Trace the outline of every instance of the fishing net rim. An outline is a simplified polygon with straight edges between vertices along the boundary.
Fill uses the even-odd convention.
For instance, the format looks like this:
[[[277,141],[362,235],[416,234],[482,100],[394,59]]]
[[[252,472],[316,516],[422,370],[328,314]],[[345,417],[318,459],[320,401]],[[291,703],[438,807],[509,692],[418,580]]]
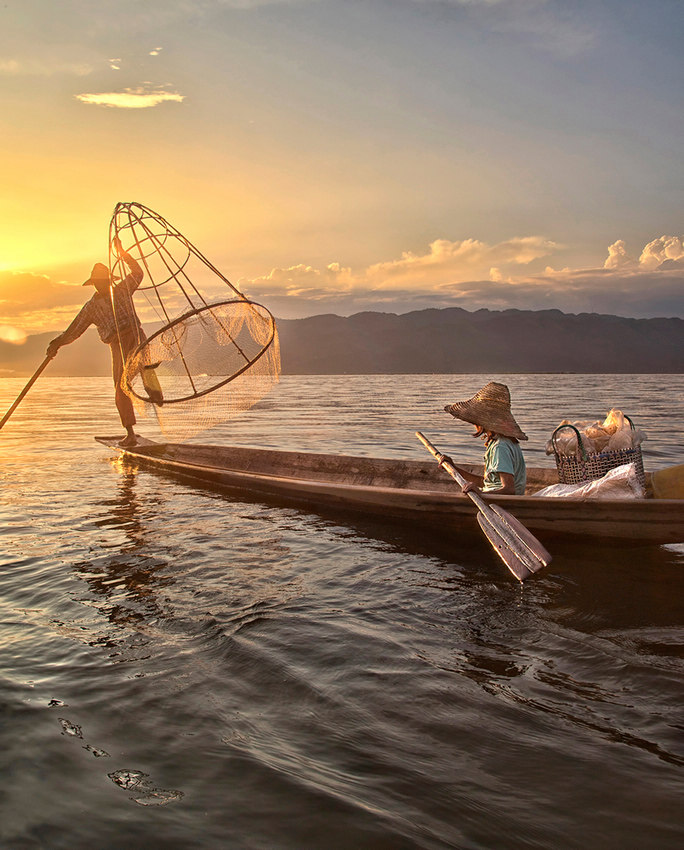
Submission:
[[[271,335],[258,354],[227,379],[206,389],[181,398],[164,401],[164,407],[198,399],[223,387],[240,376],[262,358],[273,345],[277,332],[275,318],[269,309],[263,305],[245,297],[209,304],[188,312],[161,327],[143,342],[138,345],[130,355],[128,359],[133,359],[153,340],[176,325],[191,317],[210,309],[235,304],[244,304],[260,308],[265,311],[270,321]],[[142,396],[135,391],[128,381],[126,381],[128,393],[143,402],[154,404],[149,397]]]

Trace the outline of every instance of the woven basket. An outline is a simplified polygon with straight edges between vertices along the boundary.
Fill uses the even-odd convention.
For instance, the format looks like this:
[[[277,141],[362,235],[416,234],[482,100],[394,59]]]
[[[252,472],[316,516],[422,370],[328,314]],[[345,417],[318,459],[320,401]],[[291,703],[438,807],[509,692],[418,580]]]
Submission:
[[[601,478],[611,469],[625,464],[634,463],[638,480],[644,490],[646,485],[641,447],[614,451],[605,451],[597,453],[588,453],[583,444],[579,431],[575,426],[569,424],[560,426],[553,431],[552,442],[560,483],[574,484]],[[578,448],[576,454],[571,456],[559,454],[556,448],[556,436],[563,428],[571,428],[577,436]],[[625,416],[633,431],[634,426],[630,418]]]

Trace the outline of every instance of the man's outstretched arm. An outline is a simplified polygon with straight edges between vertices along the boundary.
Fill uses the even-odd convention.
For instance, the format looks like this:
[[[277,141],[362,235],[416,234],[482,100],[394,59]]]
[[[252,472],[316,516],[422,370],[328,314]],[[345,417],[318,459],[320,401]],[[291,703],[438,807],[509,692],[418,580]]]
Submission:
[[[56,355],[59,348],[74,341],[82,335],[93,322],[92,311],[88,301],[84,306],[64,332],[50,342],[46,351],[46,355],[52,358]]]

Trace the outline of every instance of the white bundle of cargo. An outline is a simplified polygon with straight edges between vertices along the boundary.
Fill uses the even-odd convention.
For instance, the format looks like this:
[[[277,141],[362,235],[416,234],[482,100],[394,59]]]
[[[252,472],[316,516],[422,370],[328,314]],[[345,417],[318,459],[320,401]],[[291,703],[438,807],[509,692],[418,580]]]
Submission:
[[[644,490],[639,480],[634,462],[610,469],[605,475],[598,479],[572,484],[559,484],[551,485],[534,494],[539,497],[553,497],[571,499],[583,501],[594,499],[622,500],[629,499],[642,499],[645,495]]]

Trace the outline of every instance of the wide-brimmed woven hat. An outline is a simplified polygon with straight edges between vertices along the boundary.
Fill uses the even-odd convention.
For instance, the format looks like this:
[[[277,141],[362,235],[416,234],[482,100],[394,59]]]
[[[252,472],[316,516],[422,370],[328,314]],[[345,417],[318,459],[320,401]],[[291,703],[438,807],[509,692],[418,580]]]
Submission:
[[[95,263],[92,270],[90,277],[82,284],[83,286],[95,284],[95,283],[108,282],[112,279],[109,270],[105,264],[101,263]]]
[[[475,425],[479,425],[486,430],[504,436],[513,437],[519,440],[529,440],[520,428],[511,413],[510,402],[510,392],[506,385],[495,382],[490,382],[481,389],[470,399],[462,402],[458,402],[445,406],[444,410],[457,418]]]

